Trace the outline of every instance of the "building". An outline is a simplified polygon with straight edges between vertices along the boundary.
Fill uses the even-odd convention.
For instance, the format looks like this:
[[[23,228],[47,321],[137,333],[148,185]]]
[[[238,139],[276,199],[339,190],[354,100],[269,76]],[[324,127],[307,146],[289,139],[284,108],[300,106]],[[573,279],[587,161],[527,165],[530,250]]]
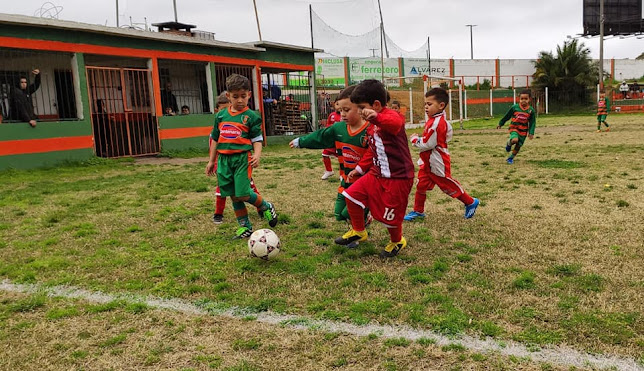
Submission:
[[[86,160],[94,156],[113,157],[152,155],[162,151],[195,148],[206,149],[212,124],[216,96],[225,89],[225,78],[232,73],[242,74],[251,80],[253,96],[249,105],[263,114],[265,134],[280,134],[287,130],[290,122],[281,122],[266,117],[279,105],[263,103],[262,86],[280,94],[277,100],[288,105],[291,114],[296,113],[310,123],[315,112],[315,96],[313,90],[314,49],[271,42],[230,43],[202,37],[198,32],[154,32],[24,16],[0,14],[0,111],[3,121],[0,125],[0,168],[25,168],[53,165],[62,161]],[[21,77],[27,77],[30,85],[35,82],[34,68],[40,70],[40,86],[31,97],[38,123],[35,129],[19,118],[11,98]],[[188,106],[190,115],[181,115],[181,106]],[[167,108],[177,111],[173,117],[164,115]]]

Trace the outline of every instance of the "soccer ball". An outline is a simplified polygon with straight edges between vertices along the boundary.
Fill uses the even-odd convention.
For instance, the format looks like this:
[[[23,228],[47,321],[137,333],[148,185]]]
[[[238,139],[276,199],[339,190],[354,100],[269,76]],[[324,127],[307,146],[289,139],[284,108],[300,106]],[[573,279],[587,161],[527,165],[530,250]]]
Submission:
[[[248,241],[248,247],[251,256],[266,260],[272,259],[280,253],[280,241],[275,232],[269,229],[260,229],[253,232]]]

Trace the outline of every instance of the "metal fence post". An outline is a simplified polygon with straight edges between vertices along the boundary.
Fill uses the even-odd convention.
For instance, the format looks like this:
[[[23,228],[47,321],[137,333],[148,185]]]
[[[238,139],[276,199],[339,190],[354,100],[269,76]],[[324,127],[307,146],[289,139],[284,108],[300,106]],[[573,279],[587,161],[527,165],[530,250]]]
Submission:
[[[413,100],[412,89],[413,88],[409,87],[409,100],[410,102],[409,107],[410,107],[409,111],[410,120],[410,124],[413,124]]]
[[[490,103],[490,116],[493,117],[493,91],[491,87],[489,91]]]
[[[513,89],[513,104],[516,104],[516,89]]]
[[[467,98],[467,90],[465,89],[463,90],[464,94],[463,100],[464,102],[464,115],[466,120],[467,120],[468,114],[467,109],[468,111]]]
[[[549,112],[549,96],[548,87],[545,87],[545,113],[548,114]]]

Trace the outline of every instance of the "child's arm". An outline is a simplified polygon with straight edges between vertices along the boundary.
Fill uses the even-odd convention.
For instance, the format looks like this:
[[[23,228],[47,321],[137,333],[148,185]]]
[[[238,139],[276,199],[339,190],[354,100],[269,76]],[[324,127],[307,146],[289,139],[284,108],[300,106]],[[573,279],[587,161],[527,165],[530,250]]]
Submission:
[[[323,149],[335,147],[335,142],[336,128],[336,124],[347,125],[343,123],[337,123],[329,127],[321,129],[307,135],[292,140],[289,144],[291,148],[300,148],[319,149]]]
[[[253,169],[259,166],[260,159],[262,151],[263,142],[262,119],[258,116],[251,121],[249,133],[253,149],[253,154],[250,159],[249,164]]]
[[[259,166],[261,154],[262,153],[263,143],[260,141],[256,141],[252,143],[253,147],[253,154],[250,159],[249,165],[253,168],[255,168]]]
[[[505,123],[506,122],[511,119],[514,113],[514,106],[512,106],[508,111],[506,114],[499,122],[497,129],[502,127]]]
[[[361,159],[355,169],[351,171],[348,175],[348,180],[351,184],[356,180],[358,176],[363,175],[372,167],[373,163],[373,153],[369,148],[363,155]]]
[[[217,146],[217,142],[219,138],[219,119],[216,114],[213,129],[210,134],[211,144],[209,152],[209,161],[206,167],[205,172],[207,176],[215,175],[216,171],[216,164]]]
[[[529,139],[533,139],[536,127],[536,113],[537,112],[533,111],[529,119],[529,136],[528,134]]]
[[[397,112],[393,110],[386,110],[378,113],[373,110],[369,109],[362,109],[362,115],[365,120],[369,121],[373,124],[380,127],[384,131],[393,135],[397,134],[400,130],[404,128],[405,118]]]

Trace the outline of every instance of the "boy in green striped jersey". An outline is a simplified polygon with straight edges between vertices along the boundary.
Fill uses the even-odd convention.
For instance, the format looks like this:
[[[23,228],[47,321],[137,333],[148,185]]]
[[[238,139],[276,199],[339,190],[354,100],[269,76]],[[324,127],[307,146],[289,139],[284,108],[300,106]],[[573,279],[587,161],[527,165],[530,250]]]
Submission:
[[[278,220],[274,206],[252,190],[250,184],[250,171],[259,165],[262,149],[263,136],[261,115],[249,109],[248,102],[252,94],[250,82],[246,77],[236,74],[232,74],[226,80],[226,94],[231,104],[227,109],[218,112],[215,116],[215,121],[211,136],[210,158],[205,170],[207,176],[216,174],[220,191],[222,197],[231,197],[239,226],[235,238],[248,238],[252,233],[252,227],[245,204],[247,202],[255,206],[263,212],[271,227],[275,226]]]
[[[597,110],[597,132],[601,132],[601,124],[603,123],[606,127],[606,132],[610,131],[610,127],[606,120],[607,116],[610,111],[610,102],[606,95],[604,91],[602,90],[599,95]]]
[[[508,120],[512,120],[509,129],[510,135],[506,145],[506,152],[512,152],[506,161],[509,164],[513,164],[514,157],[517,155],[526,138],[533,139],[536,126],[536,112],[530,105],[530,91],[526,89],[521,92],[519,98],[519,104],[514,104],[500,121],[496,129],[501,128]]]
[[[337,221],[349,220],[349,215],[346,206],[346,202],[342,192],[351,185],[348,178],[348,174],[359,165],[363,156],[368,150],[368,145],[366,141],[368,122],[362,119],[357,105],[351,102],[350,97],[356,85],[354,85],[343,89],[337,99],[342,121],[304,136],[297,138],[290,142],[291,148],[303,148],[316,149],[335,148],[340,166],[341,183],[339,187],[334,209],[335,216]],[[370,158],[364,161],[371,162]]]

